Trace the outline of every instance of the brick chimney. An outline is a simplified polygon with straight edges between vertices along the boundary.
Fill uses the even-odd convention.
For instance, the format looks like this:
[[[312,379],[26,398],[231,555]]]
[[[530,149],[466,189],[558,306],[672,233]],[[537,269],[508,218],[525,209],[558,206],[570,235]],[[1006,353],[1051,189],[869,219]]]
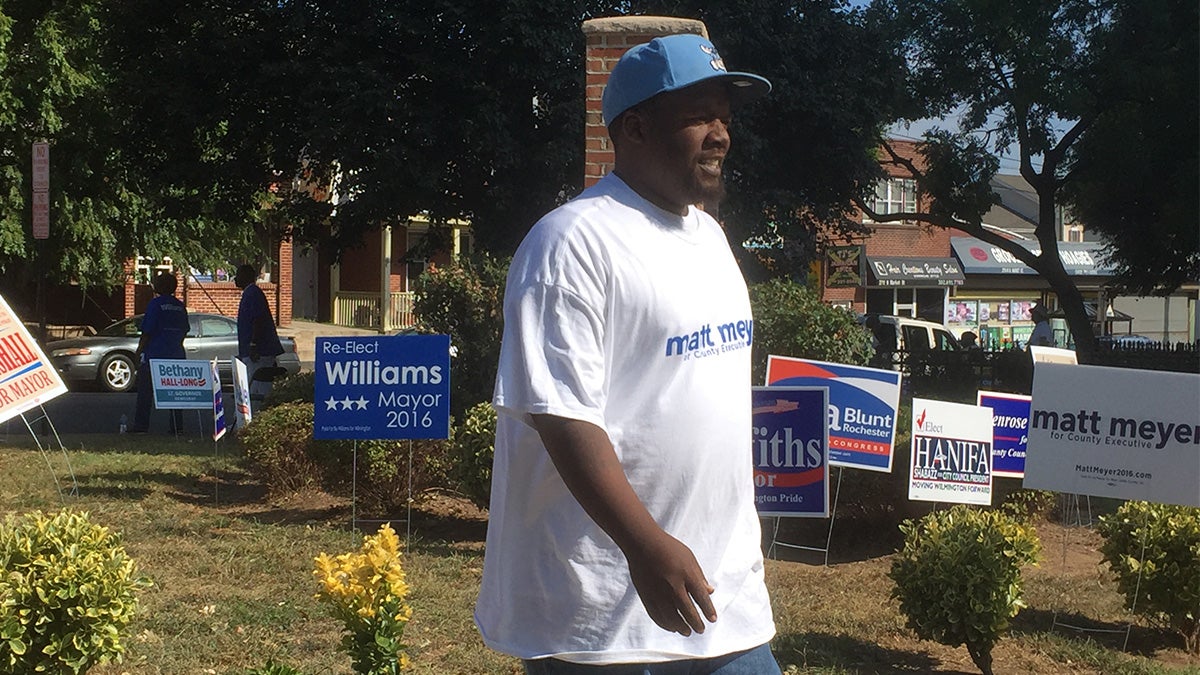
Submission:
[[[601,100],[603,90],[612,69],[623,54],[631,47],[648,42],[658,36],[690,33],[708,37],[706,26],[700,20],[651,16],[629,16],[586,20],[581,27],[586,39],[586,110],[585,133],[585,165],[584,188],[593,185],[613,167],[614,155],[608,134],[602,120]]]

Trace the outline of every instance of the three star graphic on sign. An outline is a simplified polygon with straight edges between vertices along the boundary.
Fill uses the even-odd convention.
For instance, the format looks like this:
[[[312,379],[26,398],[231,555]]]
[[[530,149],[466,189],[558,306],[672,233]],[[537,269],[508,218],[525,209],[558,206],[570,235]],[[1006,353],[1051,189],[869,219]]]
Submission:
[[[359,410],[367,410],[368,400],[361,396],[357,399],[352,399],[348,396],[340,400],[333,397],[332,396],[325,401],[327,411],[332,410],[338,410],[339,404],[342,410],[351,410],[356,408]]]

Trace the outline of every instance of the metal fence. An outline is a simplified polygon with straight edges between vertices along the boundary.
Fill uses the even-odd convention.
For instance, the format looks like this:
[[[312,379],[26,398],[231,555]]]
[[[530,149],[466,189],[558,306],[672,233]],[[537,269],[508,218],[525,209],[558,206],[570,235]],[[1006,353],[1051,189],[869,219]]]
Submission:
[[[871,365],[899,370],[904,374],[904,391],[910,395],[974,403],[977,389],[1029,395],[1032,387],[1033,363],[1029,354],[1022,350],[990,351],[977,350],[957,351],[934,350],[921,352],[898,351],[890,355],[879,355]],[[1089,365],[1194,373],[1200,373],[1200,351],[1195,343],[1180,343],[1171,345],[1101,345],[1087,361]]]

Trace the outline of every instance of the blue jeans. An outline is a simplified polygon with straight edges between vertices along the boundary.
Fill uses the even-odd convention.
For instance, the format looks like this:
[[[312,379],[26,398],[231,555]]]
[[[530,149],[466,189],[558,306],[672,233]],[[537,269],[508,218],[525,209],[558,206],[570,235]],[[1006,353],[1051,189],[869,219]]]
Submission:
[[[551,658],[523,661],[527,675],[779,675],[781,671],[770,650],[769,645],[763,645],[756,648],[719,657],[645,664],[593,665],[574,664]]]

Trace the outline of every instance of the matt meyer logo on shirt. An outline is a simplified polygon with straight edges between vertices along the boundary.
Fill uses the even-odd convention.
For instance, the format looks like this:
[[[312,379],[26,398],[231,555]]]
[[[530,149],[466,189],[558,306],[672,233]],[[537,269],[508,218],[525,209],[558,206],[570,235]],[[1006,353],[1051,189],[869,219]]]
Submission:
[[[752,344],[753,326],[753,319],[745,319],[715,325],[708,323],[691,332],[667,338],[665,345],[665,357],[681,356],[685,360],[692,358],[701,358],[748,347]]]

